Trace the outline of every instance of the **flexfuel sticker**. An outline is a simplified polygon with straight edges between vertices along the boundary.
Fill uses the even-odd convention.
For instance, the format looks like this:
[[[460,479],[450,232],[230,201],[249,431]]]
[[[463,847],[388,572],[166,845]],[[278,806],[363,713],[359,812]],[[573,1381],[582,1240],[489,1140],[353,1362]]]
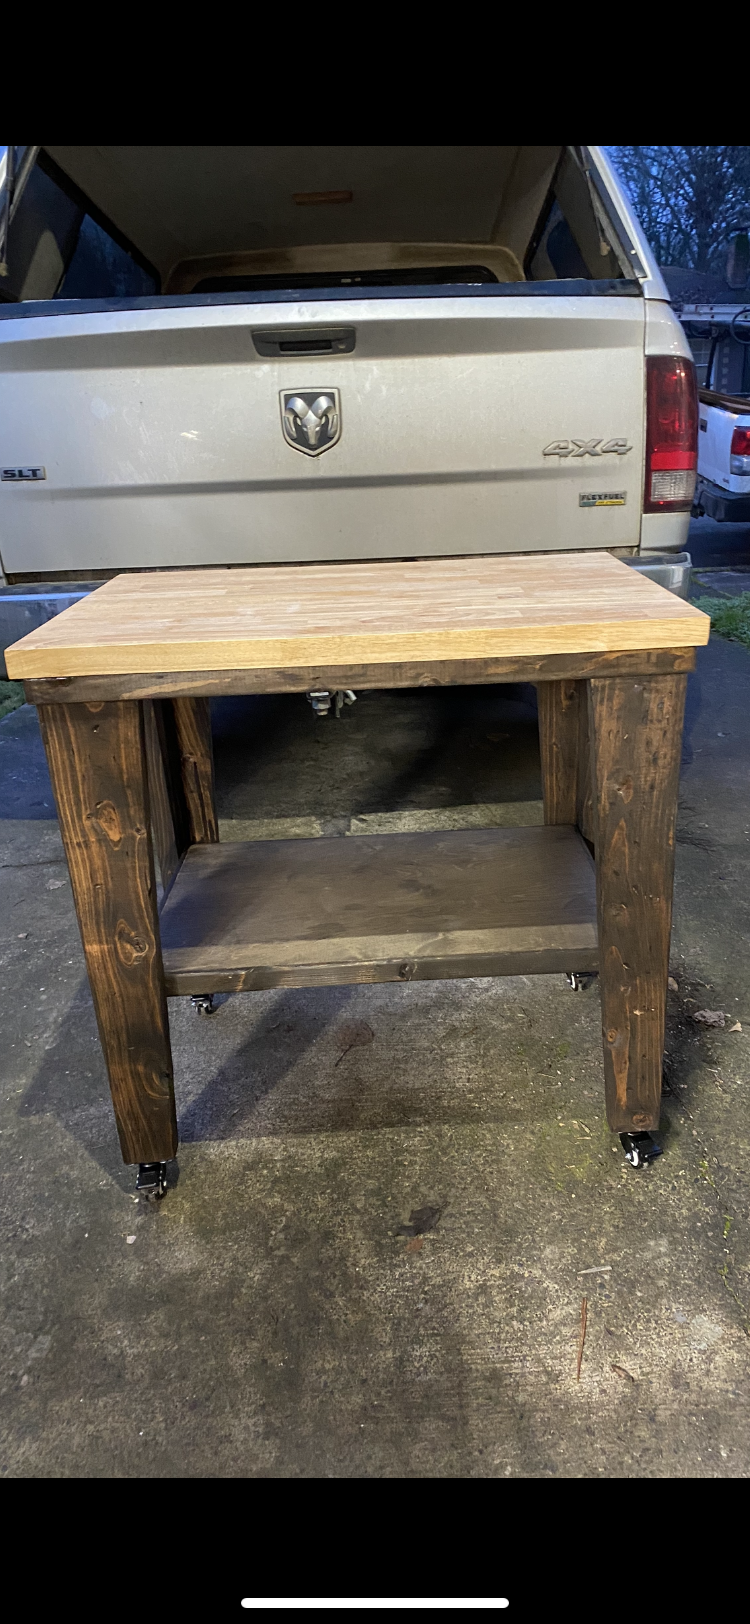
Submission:
[[[626,502],[626,492],[607,492],[593,493],[587,492],[579,494],[579,506],[583,508],[624,506]]]

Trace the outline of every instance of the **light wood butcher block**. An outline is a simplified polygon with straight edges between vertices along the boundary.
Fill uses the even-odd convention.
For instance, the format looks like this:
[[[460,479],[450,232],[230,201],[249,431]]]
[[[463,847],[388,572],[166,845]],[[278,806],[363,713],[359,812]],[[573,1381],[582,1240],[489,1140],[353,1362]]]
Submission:
[[[357,563],[162,571],[121,574],[6,650],[7,671],[11,680],[142,673],[189,672],[356,665],[376,667],[384,663],[694,647],[708,642],[711,621],[705,614],[603,551]]]

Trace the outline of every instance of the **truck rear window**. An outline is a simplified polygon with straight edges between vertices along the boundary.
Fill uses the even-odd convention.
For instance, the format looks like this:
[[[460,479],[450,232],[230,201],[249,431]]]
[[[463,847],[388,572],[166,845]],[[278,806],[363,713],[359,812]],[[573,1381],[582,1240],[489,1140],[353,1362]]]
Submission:
[[[392,270],[374,270],[327,273],[294,273],[251,276],[216,276],[203,279],[196,284],[192,291],[198,294],[210,294],[228,292],[251,292],[267,290],[337,288],[411,287],[498,284],[498,277],[487,267],[476,265],[463,267],[455,266]]]
[[[37,153],[9,234],[9,273],[0,286],[0,320],[8,318],[8,303],[22,317],[81,310],[152,307],[164,304],[286,302],[314,292],[322,299],[639,296],[642,270],[587,148],[310,148],[204,148],[196,170],[193,149],[60,149],[65,172],[46,148],[13,149]],[[182,225],[166,242],[157,268],[147,255],[152,219],[168,207]],[[348,189],[309,189],[312,172],[339,180],[345,165]],[[90,180],[87,154],[96,150],[95,200],[81,186]],[[132,184],[127,209],[118,189],[123,167]],[[167,257],[171,244],[189,252],[173,264]],[[206,253],[205,210],[213,250]],[[151,214],[140,212],[142,188]]]

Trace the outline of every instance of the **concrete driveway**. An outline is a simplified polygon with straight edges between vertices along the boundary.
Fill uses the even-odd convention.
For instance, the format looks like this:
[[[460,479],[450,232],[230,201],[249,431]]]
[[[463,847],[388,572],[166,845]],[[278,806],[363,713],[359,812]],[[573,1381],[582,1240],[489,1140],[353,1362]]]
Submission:
[[[272,992],[228,998],[208,1021],[177,999],[171,1005],[182,1148],[171,1191],[156,1210],[134,1198],[134,1170],[122,1167],[35,714],[26,707],[0,722],[0,952],[3,964],[1,1465],[7,1477],[744,1477],[749,1475],[750,1257],[750,799],[750,652],[715,638],[691,680],[682,783],[662,1158],[642,1174],[629,1169],[604,1120],[597,985],[574,995],[561,977]],[[316,719],[302,698],[220,702],[214,707],[219,791],[224,836],[338,833],[542,817],[532,689],[364,695],[337,721]],[[587,1330],[578,1380],[582,1298],[587,1298]],[[722,1012],[724,1027],[694,1021],[704,1009]]]

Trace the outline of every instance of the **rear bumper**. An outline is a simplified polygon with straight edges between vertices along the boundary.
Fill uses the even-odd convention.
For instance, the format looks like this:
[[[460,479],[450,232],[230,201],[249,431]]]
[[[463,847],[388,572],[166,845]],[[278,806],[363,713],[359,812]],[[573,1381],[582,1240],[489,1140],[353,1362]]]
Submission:
[[[693,512],[696,516],[702,513],[718,522],[750,522],[750,493],[737,493],[727,492],[712,482],[700,479],[696,491]]]
[[[688,599],[692,569],[692,559],[688,551],[676,554],[671,553],[638,555],[630,560],[623,560],[630,566],[665,588],[684,599]]]

